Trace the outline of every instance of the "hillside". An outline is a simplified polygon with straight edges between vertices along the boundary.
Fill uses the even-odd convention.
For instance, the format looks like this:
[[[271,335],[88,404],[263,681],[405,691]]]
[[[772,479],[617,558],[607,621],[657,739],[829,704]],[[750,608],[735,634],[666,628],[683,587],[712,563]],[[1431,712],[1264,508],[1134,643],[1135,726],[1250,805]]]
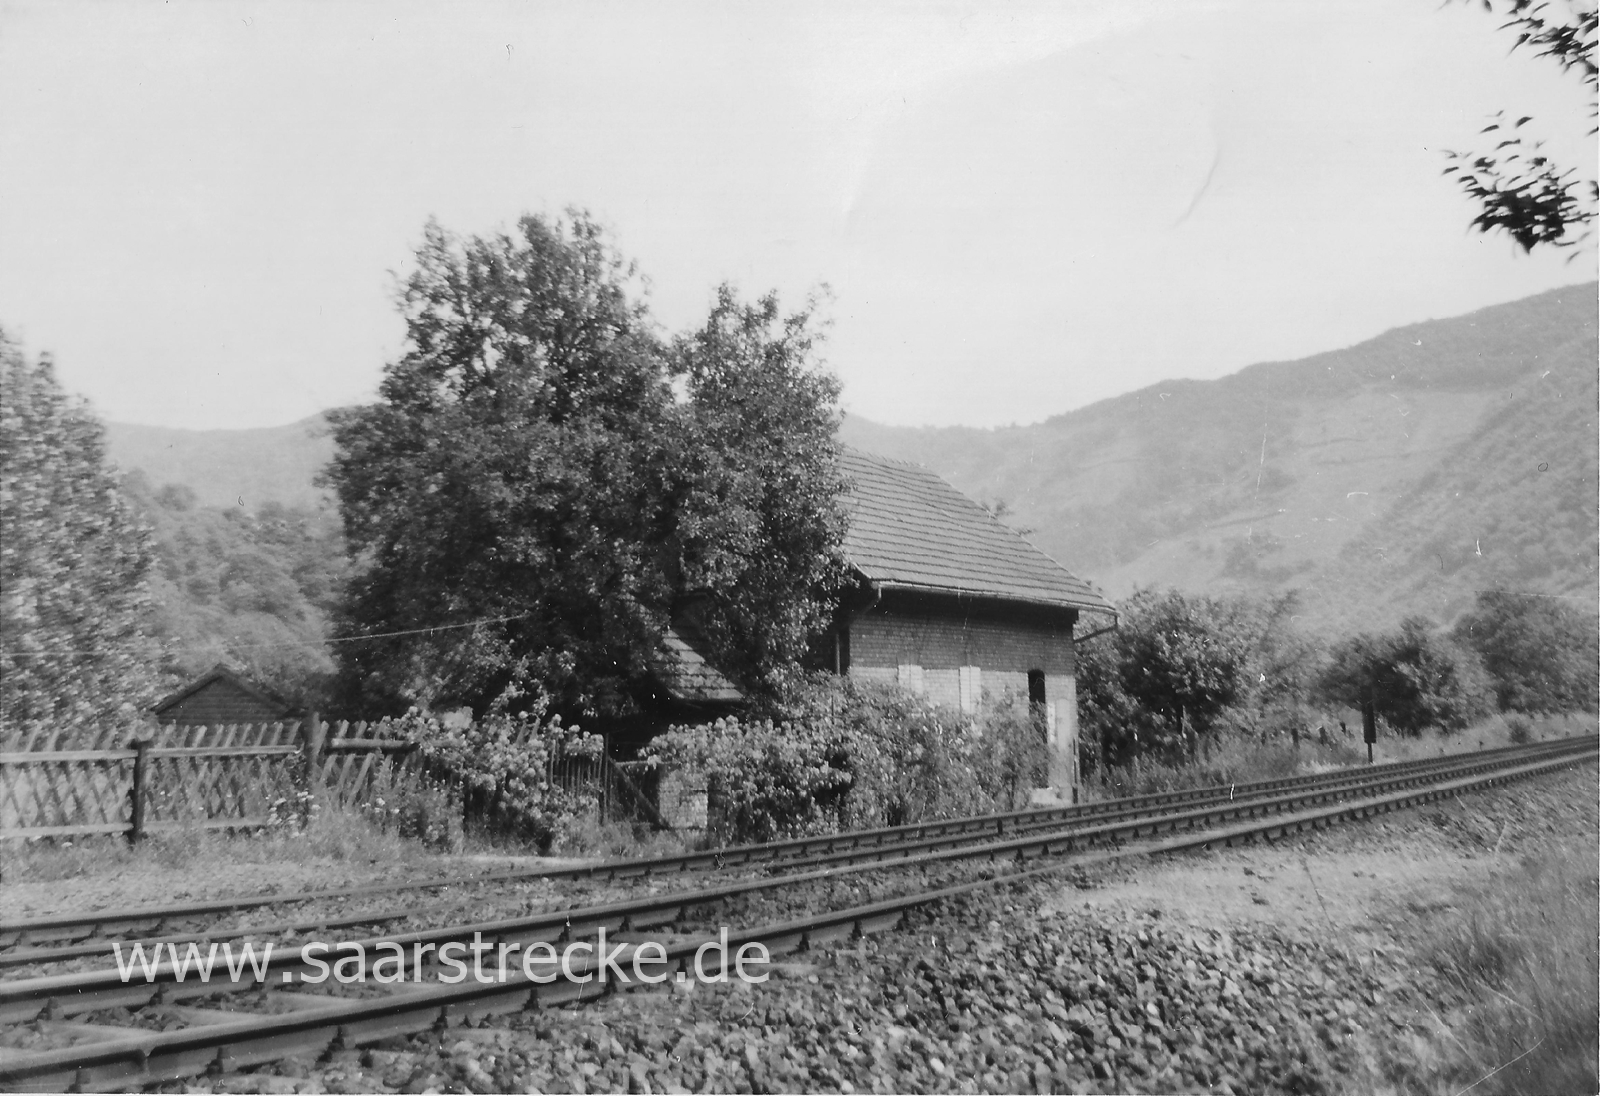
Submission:
[[[286,426],[259,429],[198,431],[107,422],[105,427],[108,455],[121,469],[140,469],[153,484],[179,483],[193,490],[199,505],[217,507],[241,506],[250,511],[270,501],[286,506],[315,508],[325,503],[325,494],[314,486],[313,478],[332,456],[333,446],[324,417],[319,414]]]
[[[140,469],[123,476],[123,491],[153,535],[156,563],[150,578],[154,609],[150,632],[161,642],[168,684],[174,686],[226,661],[287,700],[298,701],[316,695],[334,667],[325,645],[330,615],[346,569],[339,524],[333,510],[295,508],[268,501],[254,509],[199,506],[194,491],[179,483],[155,488]]]
[[[1306,625],[1340,631],[1385,624],[1416,610],[1446,621],[1470,601],[1476,588],[1497,585],[1596,604],[1596,289],[1592,282],[1450,319],[1408,325],[1353,347],[1297,361],[1259,364],[1217,381],[1171,381],[1028,426],[992,430],[887,427],[851,417],[841,435],[851,445],[927,464],[982,501],[1006,503],[1009,518],[1046,550],[1117,596],[1140,584],[1172,584],[1191,589],[1302,590]]]
[[[1007,518],[1049,552],[1117,597],[1138,585],[1170,584],[1193,590],[1303,591],[1303,624],[1332,633],[1381,626],[1415,610],[1448,622],[1483,587],[1500,586],[1596,605],[1597,374],[1596,287],[1592,282],[1453,318],[1400,327],[1359,345],[1296,361],[1258,364],[1216,381],[1170,381],[1030,425],[1000,429],[887,427],[851,416],[841,438],[863,449],[923,462],[981,501],[1006,504]],[[270,503],[306,509],[305,522],[328,502],[311,480],[333,451],[323,417],[273,429],[202,432],[108,424],[110,454],[122,467],[142,469],[151,484],[184,484],[203,508],[237,510],[229,531],[240,532]],[[193,622],[221,611],[214,603],[175,611]],[[160,593],[175,605],[190,596],[179,583]]]

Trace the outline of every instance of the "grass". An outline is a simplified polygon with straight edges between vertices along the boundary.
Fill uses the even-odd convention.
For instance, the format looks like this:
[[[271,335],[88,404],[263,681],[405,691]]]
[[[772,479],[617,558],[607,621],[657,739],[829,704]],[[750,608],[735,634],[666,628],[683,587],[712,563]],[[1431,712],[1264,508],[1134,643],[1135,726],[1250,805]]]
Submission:
[[[648,826],[617,822],[603,823],[591,818],[586,818],[568,827],[557,838],[551,850],[552,855],[588,859],[618,859],[677,855],[695,850],[703,844],[703,838],[696,840],[676,831],[654,831]]]
[[[396,875],[408,870],[440,875],[462,872],[461,858],[474,856],[525,857],[541,855],[532,845],[472,832],[463,836],[458,824],[445,842],[414,837],[415,824],[403,830],[375,806],[384,798],[377,795],[363,808],[352,806],[315,809],[298,824],[253,831],[187,829],[154,833],[133,847],[120,835],[0,842],[0,881],[7,883],[46,883],[89,878],[131,878],[181,873],[185,880],[202,880],[219,868],[235,871],[241,865],[324,865],[344,875],[357,868],[378,875]],[[684,835],[584,818],[564,829],[550,855],[588,859],[628,858],[681,853],[691,847]],[[397,789],[386,784],[382,790],[393,797]]]
[[[423,845],[384,831],[356,810],[338,810],[314,814],[305,826],[295,831],[230,832],[195,828],[153,833],[135,847],[119,835],[92,836],[73,840],[56,839],[5,843],[0,848],[5,883],[52,882],[91,876],[105,876],[148,869],[181,871],[202,879],[208,865],[273,864],[319,862],[342,865],[397,865],[420,863],[433,857]]]
[[[1493,1093],[1548,1096],[1600,1092],[1600,882],[1593,839],[1577,840],[1542,852],[1469,895],[1441,924],[1429,927],[1433,942],[1422,957],[1444,981],[1460,992],[1465,1003],[1437,1021],[1435,1031],[1388,1055],[1383,1071],[1390,1085],[1415,1093]]]
[[[1565,713],[1530,717],[1496,714],[1463,730],[1447,734],[1425,733],[1415,738],[1383,735],[1375,746],[1375,761],[1380,762],[1416,760],[1445,753],[1465,752],[1478,749],[1493,749],[1517,744],[1515,729],[1519,724],[1527,730],[1527,741],[1535,742],[1576,735],[1596,733],[1597,719],[1593,713]]]
[[[1357,726],[1348,737],[1334,731],[1325,747],[1313,735],[1303,738],[1298,749],[1281,741],[1265,743],[1229,736],[1215,742],[1193,762],[1166,762],[1145,757],[1107,770],[1104,782],[1092,774],[1086,779],[1083,794],[1089,800],[1285,778],[1366,764],[1366,749]],[[1596,715],[1576,713],[1530,717],[1495,715],[1461,731],[1446,734],[1434,732],[1411,738],[1382,732],[1373,754],[1375,763],[1401,762],[1512,745],[1520,738],[1534,742],[1575,735],[1596,733]]]
[[[1299,749],[1279,743],[1264,744],[1229,737],[1214,744],[1193,762],[1170,763],[1146,758],[1108,768],[1104,782],[1091,775],[1084,785],[1085,799],[1092,800],[1277,779],[1341,768],[1365,762],[1364,752],[1334,739],[1325,747],[1313,740],[1303,741]]]

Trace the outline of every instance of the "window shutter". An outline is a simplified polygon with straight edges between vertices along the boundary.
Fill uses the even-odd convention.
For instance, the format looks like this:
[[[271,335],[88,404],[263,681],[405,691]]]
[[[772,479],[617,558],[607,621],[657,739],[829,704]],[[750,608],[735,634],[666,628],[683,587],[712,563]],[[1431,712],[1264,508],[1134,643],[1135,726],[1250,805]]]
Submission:
[[[897,676],[900,687],[915,695],[921,696],[925,693],[923,667],[919,664],[902,664],[898,666]]]
[[[977,714],[982,695],[981,670],[978,666],[962,666],[959,671],[959,693],[960,707],[963,714]]]

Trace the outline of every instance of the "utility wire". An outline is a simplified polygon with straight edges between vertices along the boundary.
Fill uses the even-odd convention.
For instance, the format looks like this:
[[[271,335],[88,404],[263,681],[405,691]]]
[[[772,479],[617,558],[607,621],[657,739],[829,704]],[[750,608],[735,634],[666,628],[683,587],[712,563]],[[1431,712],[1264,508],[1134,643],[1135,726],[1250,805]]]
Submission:
[[[334,643],[346,643],[477,627],[482,625],[515,621],[532,616],[532,612],[494,618],[489,618],[461,623],[393,631],[362,636],[332,637],[320,640],[297,640],[273,643],[263,643],[244,645],[231,644],[225,638],[208,641],[181,641],[169,645],[195,647],[220,643],[232,650],[253,650],[292,647],[308,647],[315,648]],[[74,648],[69,645],[48,645],[32,650],[41,651],[88,650],[88,648]]]

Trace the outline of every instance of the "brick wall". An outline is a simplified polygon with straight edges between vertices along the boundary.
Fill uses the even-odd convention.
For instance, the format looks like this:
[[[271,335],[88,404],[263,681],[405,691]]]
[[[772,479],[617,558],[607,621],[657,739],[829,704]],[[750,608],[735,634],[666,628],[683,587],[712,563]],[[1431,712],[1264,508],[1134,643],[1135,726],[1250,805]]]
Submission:
[[[1042,619],[1007,619],[999,614],[965,614],[922,607],[882,604],[854,617],[850,624],[850,660],[852,672],[859,668],[888,668],[892,673],[903,664],[921,665],[925,671],[970,666],[1022,674],[1021,691],[1026,694],[1026,672],[1040,669],[1048,675],[1072,675],[1075,670],[1070,624]]]
[[[1051,784],[1064,791],[1077,785],[1078,724],[1072,627],[1066,615],[965,606],[954,601],[886,597],[880,603],[852,617],[849,627],[849,674],[854,677],[902,686],[920,676],[923,694],[934,703],[960,708],[962,667],[978,667],[984,703],[993,703],[1008,694],[1017,702],[1027,703],[1029,671],[1044,672],[1046,702],[1053,710]],[[920,675],[907,672],[911,666],[920,667]]]

